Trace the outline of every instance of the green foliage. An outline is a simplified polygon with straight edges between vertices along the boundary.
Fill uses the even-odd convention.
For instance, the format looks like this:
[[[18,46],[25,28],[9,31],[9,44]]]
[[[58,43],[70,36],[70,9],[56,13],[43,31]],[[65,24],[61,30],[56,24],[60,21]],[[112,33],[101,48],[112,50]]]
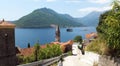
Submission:
[[[74,42],[79,42],[81,45],[82,41],[82,36],[77,36],[74,38]]]
[[[60,45],[56,44],[54,44],[51,46],[48,44],[46,48],[42,48],[40,51],[39,58],[41,59],[45,59],[53,57],[58,56],[62,54],[62,49],[61,51]]]
[[[34,61],[35,60],[33,55],[31,56],[26,56],[28,57],[21,56],[17,56],[18,60],[18,63],[23,64],[29,63]]]
[[[23,60],[24,56],[17,55],[17,64],[22,64],[23,62]]]
[[[40,47],[39,43],[36,43],[34,46],[34,51],[35,61],[38,61],[38,57],[40,49]]]
[[[35,60],[33,54],[32,56],[24,57],[23,59],[24,63],[29,63],[34,61]]]
[[[119,0],[114,0],[112,4],[114,5],[112,10],[114,11],[112,12],[118,12],[116,11],[120,10],[119,4]]]
[[[91,51],[99,54],[102,55],[106,54],[107,56],[108,52],[108,47],[105,42],[104,40],[100,40],[99,38],[95,40],[85,47],[86,52],[87,51]]]
[[[100,20],[98,27],[97,26],[97,31],[99,35],[101,38],[101,39],[106,40],[106,43],[109,49],[110,49],[109,52],[112,56],[115,56],[120,54],[120,50],[119,52],[120,48],[120,19],[119,21],[120,17],[120,6],[118,1],[116,0],[114,1],[114,5],[112,9],[113,10],[108,11],[101,15],[100,19],[99,22]]]
[[[72,27],[77,26],[81,26],[81,24],[76,22],[71,16],[64,14],[66,15],[62,14],[59,14],[52,10],[47,8],[40,8],[42,9],[38,9],[29,14],[25,16],[24,16],[18,20],[13,23],[15,23],[17,27],[29,28],[33,28],[46,27],[50,27],[51,24],[56,24],[62,27],[70,26],[74,26]]]
[[[48,45],[44,48],[40,48],[39,43],[37,43],[37,45],[36,43],[34,47],[35,49],[34,53],[30,56],[25,57],[23,56],[17,56],[19,63],[22,64],[28,63],[36,61],[50,58],[54,57],[59,56],[62,54],[62,51],[59,44],[51,44],[53,45],[46,44]]]

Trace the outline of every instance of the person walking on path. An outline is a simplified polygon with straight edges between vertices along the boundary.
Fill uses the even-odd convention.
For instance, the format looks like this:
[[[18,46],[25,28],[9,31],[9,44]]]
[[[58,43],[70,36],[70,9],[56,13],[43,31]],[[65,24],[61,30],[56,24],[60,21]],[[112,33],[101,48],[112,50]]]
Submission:
[[[84,48],[84,44],[82,43],[83,44],[79,44],[78,47],[81,51],[82,55],[86,54],[85,53]]]

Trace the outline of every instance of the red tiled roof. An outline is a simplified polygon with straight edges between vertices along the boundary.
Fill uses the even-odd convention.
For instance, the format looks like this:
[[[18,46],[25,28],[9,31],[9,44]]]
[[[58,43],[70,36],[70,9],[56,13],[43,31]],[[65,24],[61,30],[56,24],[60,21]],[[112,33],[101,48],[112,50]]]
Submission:
[[[29,47],[31,48],[23,48],[19,49],[20,53],[17,54],[24,56],[28,56],[32,55],[34,51],[34,47]],[[47,47],[45,46],[47,45],[43,45],[39,47],[44,48]]]
[[[20,50],[20,55],[27,56],[29,56],[33,54],[34,50],[34,48],[32,47],[30,48],[25,48]]]
[[[72,46],[73,42],[74,41],[70,40],[68,41],[63,43],[57,42],[51,42],[54,44],[60,44],[62,51],[64,52],[67,46],[70,45]]]
[[[97,33],[93,33],[95,32],[88,34],[86,34],[86,38],[89,39],[93,37],[97,37]]]
[[[32,55],[34,51],[34,47],[29,47],[31,48],[26,48],[20,49],[22,48],[18,49],[20,51],[19,55],[28,56]],[[49,45],[52,46],[54,44],[60,44],[61,46],[61,48],[64,52],[66,45],[72,45],[73,43],[73,41],[71,39],[70,41],[62,43],[58,42],[56,43],[57,42],[53,42]],[[45,48],[47,46],[45,45],[41,45],[40,48]]]

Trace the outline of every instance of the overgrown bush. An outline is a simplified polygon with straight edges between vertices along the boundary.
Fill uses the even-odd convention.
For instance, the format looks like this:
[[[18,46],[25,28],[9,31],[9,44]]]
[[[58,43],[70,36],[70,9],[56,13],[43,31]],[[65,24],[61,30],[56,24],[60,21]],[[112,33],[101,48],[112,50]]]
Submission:
[[[107,41],[105,42],[107,45],[109,49],[109,51],[108,51],[111,56],[119,56],[120,54],[120,50],[119,52],[120,48],[120,5],[118,4],[120,4],[118,0],[116,0],[113,2],[113,6],[112,10],[106,12],[100,16],[99,25],[98,23],[97,31],[99,35],[101,38],[102,39]]]
[[[51,45],[47,45],[46,48],[42,48],[40,51],[39,58],[41,59],[45,59],[53,57],[58,56],[62,54],[62,49],[61,51],[60,45],[56,44],[52,44],[54,45],[49,46]]]
[[[18,64],[24,64],[29,63],[35,61],[35,59],[33,55],[29,56],[26,56],[28,57],[22,56],[17,56],[18,62]]]
[[[35,50],[31,56],[23,57],[25,56],[17,56],[18,58],[18,62],[19,64],[23,64],[32,62],[40,60],[46,59],[58,56],[62,54],[62,51],[59,44],[51,44],[53,45],[46,44],[48,45],[44,48],[40,48],[39,44],[35,44],[34,48]],[[38,60],[36,60],[36,59],[37,59]]]
[[[76,36],[74,39],[74,42],[79,42],[81,45],[82,41],[82,36],[78,36],[80,35]]]
[[[39,43],[36,43],[34,46],[34,55],[35,61],[38,61],[39,58],[38,58],[40,51],[40,47]]]
[[[86,52],[87,51],[91,51],[102,55],[107,54],[108,54],[108,50],[109,50],[107,45],[104,40],[100,40],[99,38],[95,40],[85,47]]]
[[[34,61],[35,60],[33,54],[32,56],[24,57],[23,59],[24,63],[29,63]]]

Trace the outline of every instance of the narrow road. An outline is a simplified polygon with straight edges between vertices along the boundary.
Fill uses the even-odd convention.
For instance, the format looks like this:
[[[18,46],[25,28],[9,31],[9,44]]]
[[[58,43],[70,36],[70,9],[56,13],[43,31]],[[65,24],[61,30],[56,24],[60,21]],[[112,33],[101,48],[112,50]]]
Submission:
[[[81,54],[75,56],[75,55],[65,57],[63,62],[63,66],[93,66],[94,63],[98,63],[99,57],[99,55],[92,52],[89,52],[85,51],[85,55],[81,55]]]

